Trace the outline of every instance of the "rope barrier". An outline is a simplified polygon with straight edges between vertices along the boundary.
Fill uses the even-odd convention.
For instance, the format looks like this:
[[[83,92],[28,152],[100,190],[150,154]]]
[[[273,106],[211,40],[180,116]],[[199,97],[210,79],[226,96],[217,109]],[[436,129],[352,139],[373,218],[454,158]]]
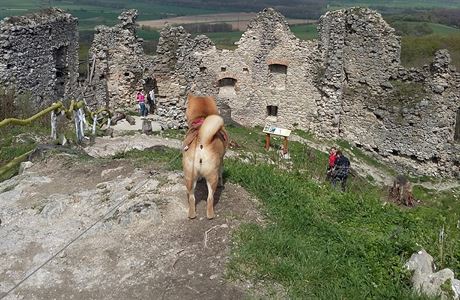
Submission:
[[[78,101],[72,100],[67,110],[61,101],[54,103],[49,107],[26,119],[8,118],[0,121],[0,128],[9,125],[29,125],[34,121],[47,114],[51,113],[50,119],[51,123],[51,133],[50,135],[53,140],[57,139],[57,117],[60,113],[64,115],[69,119],[74,118],[77,141],[80,143],[85,137],[84,132],[88,125],[92,125],[92,133],[95,135],[97,123],[101,124],[101,126],[107,122],[109,128],[110,126],[112,114],[107,108],[101,108],[93,112],[94,111],[89,110],[84,101]],[[31,152],[30,151],[15,158],[4,166],[0,167],[0,178],[21,162],[24,161]]]

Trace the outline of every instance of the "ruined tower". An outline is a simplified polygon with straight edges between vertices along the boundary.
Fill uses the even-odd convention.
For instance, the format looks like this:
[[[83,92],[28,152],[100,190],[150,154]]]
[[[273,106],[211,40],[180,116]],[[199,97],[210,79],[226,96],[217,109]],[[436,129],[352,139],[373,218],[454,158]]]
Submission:
[[[77,19],[60,9],[53,8],[29,15],[17,17],[9,17],[0,22],[0,85],[13,89],[17,92],[31,94],[31,106],[38,108],[59,100],[69,98],[76,88],[78,75],[78,42]]]
[[[137,10],[128,10],[123,12],[118,18],[121,22],[114,27],[100,26],[96,27],[96,31],[93,42],[89,51],[89,65],[88,78],[86,83],[85,98],[88,104],[94,106],[106,106],[113,109],[134,107],[135,101],[135,91],[140,88],[153,89],[153,60],[149,59],[144,53],[142,46],[142,41],[137,37],[136,30],[136,19],[138,15]]]

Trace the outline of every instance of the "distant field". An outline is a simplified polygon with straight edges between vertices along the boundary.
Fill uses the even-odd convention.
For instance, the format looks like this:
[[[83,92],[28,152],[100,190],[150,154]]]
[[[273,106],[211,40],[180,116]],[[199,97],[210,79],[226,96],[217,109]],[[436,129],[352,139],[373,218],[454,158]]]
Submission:
[[[249,22],[256,17],[257,13],[232,13],[210,14],[203,15],[185,16],[169,18],[158,20],[150,20],[140,21],[139,25],[149,27],[153,29],[161,29],[165,24],[176,25],[206,23],[226,23],[232,25],[232,30],[239,31],[243,31],[246,29]],[[287,19],[287,21],[290,25],[301,24],[309,24],[316,23],[318,20],[298,19]]]
[[[122,10],[132,8],[139,10],[139,20],[146,20],[159,19],[185,15],[208,14],[212,14],[222,12],[219,8],[201,8],[185,7],[181,5],[172,5],[164,4],[153,1],[149,3],[145,1],[104,0],[93,0],[95,1],[83,0],[50,1],[24,0],[0,0],[0,18],[15,15],[22,15],[52,6],[61,8],[66,10],[79,19],[79,24],[80,30],[93,30],[96,25],[113,25],[118,22],[117,17]]]
[[[411,9],[422,8],[426,9],[435,8],[460,8],[460,1],[454,0],[386,0],[382,1],[370,0],[329,0],[327,5],[329,9],[333,8],[337,8],[355,6],[361,6],[379,8],[407,8]]]
[[[207,36],[208,36],[219,49],[228,49],[232,50],[236,49],[235,42],[239,41],[242,35],[243,31],[231,31],[229,32],[220,32],[202,33]],[[302,25],[294,25],[290,27],[292,32],[294,33],[297,38],[304,40],[309,40],[317,38],[317,33],[316,24],[304,24]]]
[[[294,33],[297,38],[304,40],[310,40],[315,39],[318,37],[317,26],[316,24],[307,24],[303,25],[296,25],[290,26],[291,31]]]
[[[234,43],[240,39],[242,33],[246,28],[248,21],[254,17],[256,13],[232,13],[226,2],[226,11],[219,7],[217,0],[206,0],[206,5],[204,9],[202,2],[191,0],[183,2],[172,0],[153,1],[139,0],[128,1],[122,0],[63,0],[59,1],[47,0],[0,0],[0,18],[13,15],[22,15],[51,6],[61,7],[79,18],[80,42],[83,48],[80,52],[80,57],[84,65],[86,49],[91,41],[94,27],[98,25],[105,25],[112,26],[118,22],[117,17],[122,10],[129,8],[137,8],[140,14],[139,19],[141,24],[156,28],[161,28],[166,20],[171,24],[211,23],[216,22],[231,24],[232,31],[206,33],[219,48],[235,49]],[[460,29],[434,23],[401,21],[396,19],[392,24],[406,30],[407,34],[402,34],[402,50],[401,61],[406,66],[420,66],[431,61],[434,53],[437,49],[444,48],[449,49],[454,64],[460,69]],[[320,14],[327,10],[360,5],[370,7],[387,14],[406,12],[410,15],[410,10],[417,9],[448,8],[460,8],[460,0],[408,0],[404,1],[396,0],[379,1],[371,0],[330,0],[324,2],[324,10],[316,12]],[[293,33],[299,38],[305,40],[317,38],[316,26],[312,20],[304,19],[288,19]],[[146,40],[148,54],[153,54],[159,37],[158,31],[150,29],[145,26],[138,31],[140,36]],[[290,6],[290,2],[280,0],[279,4],[285,7]],[[271,0],[269,5],[275,6],[278,2]],[[293,1],[292,6],[298,5],[299,1]],[[192,34],[200,34],[199,31]]]

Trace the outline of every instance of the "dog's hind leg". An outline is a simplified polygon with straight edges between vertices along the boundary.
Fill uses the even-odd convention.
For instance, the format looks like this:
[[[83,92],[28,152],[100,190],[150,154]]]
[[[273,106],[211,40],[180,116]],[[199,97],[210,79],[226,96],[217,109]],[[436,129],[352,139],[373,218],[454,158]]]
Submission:
[[[186,178],[187,197],[189,206],[188,216],[191,220],[192,219],[196,218],[196,204],[195,197],[194,192],[195,194],[196,181],[196,177],[192,176],[192,178]]]
[[[216,173],[212,175],[207,178],[206,179],[208,191],[207,204],[207,218],[209,219],[213,219],[215,215],[214,214],[214,194],[216,190],[219,179],[219,174],[217,171]]]

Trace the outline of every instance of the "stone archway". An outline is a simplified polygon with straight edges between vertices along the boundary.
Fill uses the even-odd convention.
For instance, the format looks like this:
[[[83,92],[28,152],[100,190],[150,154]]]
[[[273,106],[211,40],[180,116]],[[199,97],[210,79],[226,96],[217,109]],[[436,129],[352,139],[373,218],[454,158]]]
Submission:
[[[235,87],[237,82],[236,78],[226,77],[221,79],[218,82],[219,90],[218,97],[222,99],[230,99],[236,97],[236,92]]]

